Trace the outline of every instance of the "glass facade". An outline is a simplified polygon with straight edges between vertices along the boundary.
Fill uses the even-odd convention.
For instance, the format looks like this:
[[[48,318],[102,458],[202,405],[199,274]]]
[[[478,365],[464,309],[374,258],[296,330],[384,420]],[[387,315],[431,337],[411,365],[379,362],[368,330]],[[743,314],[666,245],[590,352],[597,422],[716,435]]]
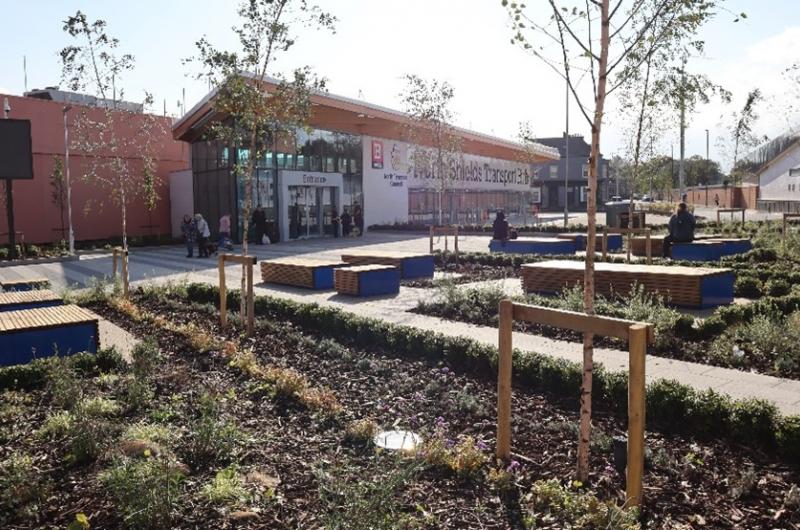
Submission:
[[[360,136],[321,130],[306,131],[301,129],[297,131],[294,138],[266,141],[264,151],[257,161],[253,183],[253,207],[262,207],[267,219],[266,233],[272,241],[278,241],[279,223],[288,223],[289,219],[278,219],[278,201],[277,176],[279,170],[342,173],[344,183],[341,192],[341,207],[336,206],[339,210],[348,209],[352,215],[354,205],[363,205],[362,141]],[[234,165],[238,162],[240,168],[245,165],[250,151],[246,148],[233,149],[225,146],[223,142],[202,140],[192,143],[195,209],[207,218],[213,232],[218,226],[218,219],[225,213],[232,213],[238,220],[234,227],[234,239],[241,242],[245,191],[245,178],[234,178]],[[252,227],[248,238],[253,241],[258,237]]]

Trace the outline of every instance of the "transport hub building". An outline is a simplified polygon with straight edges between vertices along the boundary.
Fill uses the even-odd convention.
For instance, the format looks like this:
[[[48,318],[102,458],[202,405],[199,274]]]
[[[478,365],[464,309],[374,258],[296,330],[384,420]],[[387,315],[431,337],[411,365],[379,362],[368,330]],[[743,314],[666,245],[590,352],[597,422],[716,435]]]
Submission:
[[[461,139],[461,153],[446,172],[444,186],[435,171],[417,167],[413,150],[431,147],[413,145],[407,141],[409,118],[402,112],[327,93],[312,94],[311,131],[298,130],[293,141],[264,139],[264,154],[258,161],[253,180],[253,204],[263,209],[267,218],[267,232],[272,241],[333,235],[335,216],[347,210],[352,216],[357,209],[363,213],[365,226],[410,222],[433,222],[438,217],[438,198],[441,188],[445,222],[480,222],[486,219],[486,212],[501,208],[511,212],[531,211],[541,200],[535,166],[559,159],[558,149],[538,144],[523,146],[514,142],[458,128]],[[172,194],[192,194],[191,210],[204,214],[214,232],[221,214],[230,213],[239,223],[233,222],[234,239],[240,240],[244,194],[243,178],[236,178],[232,170],[237,160],[244,161],[248,155],[247,149],[233,149],[217,140],[209,140],[205,134],[209,123],[227,118],[214,109],[213,90],[173,126],[173,138],[191,144],[191,175],[186,175],[185,184],[171,190]],[[276,81],[272,80],[264,86],[267,91],[274,90]],[[190,212],[173,212],[173,216]]]

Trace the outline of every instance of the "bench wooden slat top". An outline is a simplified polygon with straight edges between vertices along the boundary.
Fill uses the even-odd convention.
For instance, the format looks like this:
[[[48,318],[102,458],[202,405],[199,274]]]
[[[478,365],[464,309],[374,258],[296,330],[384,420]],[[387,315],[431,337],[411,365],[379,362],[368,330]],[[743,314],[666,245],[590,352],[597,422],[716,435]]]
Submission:
[[[49,283],[49,279],[42,277],[33,277],[31,278],[27,278],[12,280],[0,280],[0,286],[7,287],[12,287],[16,285],[35,284],[40,284]]]
[[[344,264],[344,262],[338,259],[333,258],[329,259],[314,257],[308,257],[289,256],[285,257],[261,261],[262,269],[270,264],[281,265],[286,265],[302,267],[317,267],[340,266]]]
[[[394,259],[417,258],[426,258],[434,255],[427,252],[405,252],[401,250],[355,250],[342,254],[342,259],[346,262],[348,257],[361,258],[385,258]]]
[[[556,237],[519,237],[515,239],[511,239],[505,240],[510,243],[517,242],[545,243],[563,243],[564,239],[560,239]]]
[[[343,267],[336,270],[338,271],[355,272],[364,272],[386,270],[395,269],[396,267],[389,265],[370,264],[372,265],[359,265]]]
[[[99,317],[90,311],[75,305],[47,307],[19,310],[0,313],[0,333],[11,332],[26,329],[45,328],[63,325],[97,322]]]
[[[62,298],[51,290],[44,289],[43,290],[17,291],[0,293],[0,305],[8,305],[30,303],[41,302],[58,301]]]
[[[644,274],[656,274],[680,276],[694,276],[701,277],[729,273],[732,269],[722,268],[692,267],[618,263],[596,262],[594,267],[596,272],[610,272]],[[571,260],[551,260],[537,263],[524,264],[520,267],[524,269],[561,269],[573,271],[578,270],[582,271],[586,268],[584,262]]]
[[[409,258],[428,257],[434,256],[432,254],[423,252],[390,251],[353,251],[342,254],[342,259],[346,262],[348,257],[365,258],[378,258],[401,259]]]

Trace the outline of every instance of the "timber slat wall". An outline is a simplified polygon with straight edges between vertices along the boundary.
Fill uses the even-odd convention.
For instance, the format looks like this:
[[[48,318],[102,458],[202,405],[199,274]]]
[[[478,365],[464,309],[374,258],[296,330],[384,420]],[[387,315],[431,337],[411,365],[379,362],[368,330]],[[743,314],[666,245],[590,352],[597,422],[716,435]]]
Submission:
[[[28,330],[50,328],[74,324],[95,323],[96,326],[99,318],[90,311],[75,305],[60,306],[36,308],[0,313],[0,334]]]
[[[314,277],[314,270],[321,267],[340,267],[346,264],[338,260],[327,260],[311,258],[291,257],[265,261],[261,263],[262,280],[265,282],[311,288],[315,288]]]
[[[392,265],[368,264],[366,265],[359,265],[336,268],[334,271],[334,286],[336,291],[341,294],[347,294],[357,296],[360,294],[360,284],[359,279],[361,274],[376,271],[382,271],[394,269]]]
[[[32,278],[14,280],[0,280],[0,287],[5,291],[18,291],[44,288],[49,285],[49,279],[42,277],[34,277]]]
[[[0,309],[10,311],[19,306],[34,306],[57,305],[61,303],[61,297],[49,289],[41,289],[32,291],[12,291],[5,293],[0,293]]]
[[[354,253],[344,254],[341,256],[343,261],[351,265],[368,265],[372,264],[381,265],[387,265],[401,268],[403,259],[412,258],[427,257],[431,255],[427,253],[418,253],[394,251],[377,251],[365,253]]]
[[[646,291],[659,293],[672,304],[698,307],[703,305],[702,281],[706,278],[731,273],[731,269],[649,265],[609,263],[597,262],[595,266],[595,284],[596,292],[605,296],[614,294],[627,295],[634,284],[643,285]],[[556,293],[567,287],[582,284],[584,276],[584,262],[554,260],[551,261],[522,265],[522,284],[524,292]]]

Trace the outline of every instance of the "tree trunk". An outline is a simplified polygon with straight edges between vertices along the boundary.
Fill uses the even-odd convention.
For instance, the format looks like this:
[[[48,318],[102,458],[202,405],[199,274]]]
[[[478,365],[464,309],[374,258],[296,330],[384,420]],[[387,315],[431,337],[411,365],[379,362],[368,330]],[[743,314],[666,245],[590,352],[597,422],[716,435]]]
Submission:
[[[631,179],[631,186],[629,210],[629,224],[628,228],[633,228],[634,208],[633,192],[634,192],[638,176],[638,171],[640,162],[644,115],[648,98],[649,84],[652,57],[646,61],[646,72],[642,94],[637,126],[637,132],[634,150],[634,156]],[[631,234],[627,234],[627,241],[628,247],[630,247],[631,239]]]
[[[601,45],[598,73],[598,81],[592,129],[592,137],[587,200],[587,212],[588,222],[584,284],[584,309],[587,314],[594,314],[594,265],[596,237],[596,197],[598,177],[597,172],[600,153],[600,138],[606,92],[609,43],[609,0],[601,0]],[[584,336],[583,351],[583,371],[580,401],[581,402],[579,439],[577,469],[577,479],[584,483],[588,480],[589,470],[589,454],[591,434],[591,411],[593,367],[593,334],[587,332]]]

